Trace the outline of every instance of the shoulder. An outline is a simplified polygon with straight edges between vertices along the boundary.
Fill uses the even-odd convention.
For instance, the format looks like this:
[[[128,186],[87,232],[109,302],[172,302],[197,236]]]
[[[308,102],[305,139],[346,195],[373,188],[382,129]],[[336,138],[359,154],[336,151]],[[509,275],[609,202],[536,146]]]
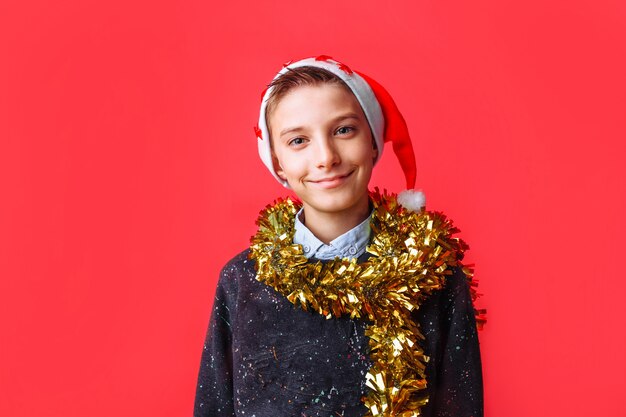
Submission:
[[[253,262],[249,259],[250,249],[246,248],[232,257],[231,259],[226,262],[221,271],[222,274],[226,274],[238,271],[245,268],[250,264],[253,265]]]
[[[470,282],[467,274],[463,270],[462,266],[458,265],[449,268],[450,274],[446,276],[444,287],[444,291],[456,297],[457,295],[469,292],[469,287]]]
[[[218,283],[218,288],[221,288],[227,291],[232,291],[237,289],[241,285],[242,281],[250,276],[255,274],[254,261],[249,258],[250,249],[246,248],[234,256],[224,264],[220,271]]]

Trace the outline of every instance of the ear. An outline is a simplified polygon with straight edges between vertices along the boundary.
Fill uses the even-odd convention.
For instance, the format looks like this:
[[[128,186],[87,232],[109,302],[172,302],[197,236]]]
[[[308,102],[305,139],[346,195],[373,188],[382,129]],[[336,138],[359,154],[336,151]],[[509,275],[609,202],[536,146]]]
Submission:
[[[374,140],[372,138],[373,154],[373,160],[375,161],[378,157],[379,154],[378,149]]]
[[[284,171],[275,153],[272,151],[271,153],[273,166],[276,173],[282,180],[287,181],[287,180],[284,174]]]

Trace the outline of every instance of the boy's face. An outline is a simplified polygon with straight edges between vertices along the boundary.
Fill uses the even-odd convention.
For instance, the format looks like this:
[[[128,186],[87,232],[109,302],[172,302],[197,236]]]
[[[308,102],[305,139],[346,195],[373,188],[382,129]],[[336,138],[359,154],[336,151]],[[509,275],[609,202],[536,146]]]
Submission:
[[[369,125],[363,111],[354,95],[343,87],[338,85],[323,84],[318,86],[304,86],[293,89],[279,101],[268,122],[271,133],[275,171],[280,177],[287,181],[296,194],[302,201],[306,213],[312,210],[328,214],[347,214],[351,210],[368,208],[368,186],[377,152],[374,146]]]

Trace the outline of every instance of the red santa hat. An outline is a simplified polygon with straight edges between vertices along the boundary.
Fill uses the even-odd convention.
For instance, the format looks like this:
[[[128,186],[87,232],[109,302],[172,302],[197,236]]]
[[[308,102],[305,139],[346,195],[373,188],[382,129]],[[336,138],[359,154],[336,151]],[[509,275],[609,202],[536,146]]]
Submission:
[[[274,78],[278,78],[290,69],[306,66],[318,67],[329,71],[337,76],[349,87],[361,106],[370,126],[378,151],[375,163],[381,158],[385,143],[390,141],[406,178],[407,191],[400,193],[399,199],[400,203],[410,209],[417,210],[424,205],[424,195],[419,191],[413,191],[416,178],[416,168],[414,152],[406,123],[390,94],[375,80],[359,71],[352,70],[346,65],[326,55],[320,55],[286,63]],[[277,175],[274,169],[268,129],[265,118],[267,102],[273,87],[268,87],[263,94],[258,124],[254,128],[257,138],[259,154],[263,162],[278,181],[289,189],[288,183]]]

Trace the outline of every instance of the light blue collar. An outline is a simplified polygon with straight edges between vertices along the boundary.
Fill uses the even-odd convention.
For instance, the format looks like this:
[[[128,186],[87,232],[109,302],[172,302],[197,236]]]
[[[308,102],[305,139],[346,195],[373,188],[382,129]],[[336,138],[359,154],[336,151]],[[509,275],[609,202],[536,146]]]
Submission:
[[[333,240],[327,245],[316,237],[301,221],[300,217],[303,212],[303,208],[301,208],[295,218],[295,230],[293,243],[302,245],[304,256],[308,258],[314,257],[320,260],[330,260],[336,257],[343,258],[356,258],[364,253],[369,242],[370,234],[371,233],[370,222],[373,212],[361,223]]]

